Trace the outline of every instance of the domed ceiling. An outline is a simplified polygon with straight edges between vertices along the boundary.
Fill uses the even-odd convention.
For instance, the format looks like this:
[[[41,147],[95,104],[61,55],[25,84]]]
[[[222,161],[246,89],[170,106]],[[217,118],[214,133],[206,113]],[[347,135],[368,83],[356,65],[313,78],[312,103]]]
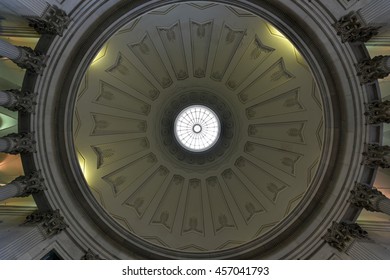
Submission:
[[[291,214],[304,196],[316,171],[320,159],[323,134],[323,117],[321,99],[312,74],[305,60],[288,39],[268,22],[246,11],[230,6],[208,2],[195,2],[165,6],[138,17],[116,32],[105,44],[90,65],[80,85],[75,111],[73,128],[75,149],[86,180],[96,199],[115,221],[130,232],[153,244],[175,250],[195,252],[215,251],[238,246],[261,236]],[[173,131],[174,118],[186,107],[197,104],[210,107],[221,120],[221,134],[217,144],[207,151],[198,153],[187,151],[177,144]]]

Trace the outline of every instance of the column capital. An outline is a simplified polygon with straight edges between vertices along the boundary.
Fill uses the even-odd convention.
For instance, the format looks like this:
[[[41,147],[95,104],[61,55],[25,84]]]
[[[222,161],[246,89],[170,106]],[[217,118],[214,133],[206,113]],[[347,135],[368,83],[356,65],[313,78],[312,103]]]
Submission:
[[[15,89],[11,89],[9,90],[5,90],[5,92],[12,95],[13,102],[4,106],[8,109],[12,111],[19,111],[23,112],[32,113],[35,105],[37,104],[36,102],[36,98],[37,94],[29,91],[23,91]]]
[[[46,237],[50,237],[54,235],[59,233],[67,228],[69,226],[65,222],[63,217],[60,214],[59,209],[55,210],[43,211],[38,210],[27,216],[24,224],[38,224],[42,232]]]
[[[386,100],[381,102],[379,101],[373,102],[367,105],[367,111],[363,114],[367,117],[369,125],[370,124],[390,123],[390,101]]]
[[[390,74],[390,70],[388,66],[390,58],[387,54],[386,56],[380,55],[370,59],[364,59],[356,64],[357,75],[359,78],[361,84],[367,84],[375,82],[375,80],[385,78]]]
[[[12,133],[5,136],[1,138],[7,142],[8,148],[1,152],[12,154],[31,153],[36,151],[35,147],[36,141],[35,142],[33,133],[29,133],[24,132],[20,133]]]
[[[34,73],[41,74],[43,70],[44,67],[46,66],[44,62],[46,57],[45,55],[28,47],[22,46],[18,47],[21,52],[20,57],[16,59],[13,60],[18,66]]]
[[[366,184],[358,183],[356,183],[353,190],[351,190],[351,196],[348,201],[358,207],[364,208],[369,211],[379,211],[377,203],[380,199],[386,198],[382,193],[375,188],[370,186]]]
[[[88,249],[84,252],[86,253],[81,257],[81,260],[101,260],[100,256],[98,254],[92,253],[94,252],[90,249]]]
[[[30,23],[29,25],[35,29],[39,34],[52,34],[62,36],[65,29],[68,27],[70,20],[69,16],[65,12],[54,5],[50,5],[41,17],[37,18],[38,17],[31,17],[27,18]]]
[[[366,42],[375,35],[377,35],[380,28],[379,26],[366,26],[361,19],[359,15],[355,12],[350,12],[350,13],[342,17],[333,25],[336,30],[338,35],[340,36],[343,43],[348,42]]]
[[[381,167],[382,168],[390,168],[390,162],[388,157],[390,156],[390,146],[385,145],[381,146],[378,144],[376,144],[371,143],[366,145],[366,149],[365,150],[362,154],[364,157],[362,164],[364,164],[371,168]]]
[[[345,251],[355,238],[361,239],[367,237],[367,232],[362,229],[359,225],[355,223],[343,222],[337,223],[339,222],[332,222],[332,226],[328,229],[326,234],[321,238],[324,240],[331,246],[335,248],[340,251],[345,252]]]
[[[17,197],[25,197],[42,191],[47,190],[43,183],[44,180],[41,175],[39,171],[37,171],[25,176],[20,176],[13,180],[11,183],[15,183],[21,187],[20,193]]]

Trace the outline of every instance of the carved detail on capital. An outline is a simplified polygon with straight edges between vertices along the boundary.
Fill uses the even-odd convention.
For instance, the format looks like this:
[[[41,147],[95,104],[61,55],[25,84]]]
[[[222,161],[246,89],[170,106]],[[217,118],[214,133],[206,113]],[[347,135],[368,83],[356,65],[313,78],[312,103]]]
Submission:
[[[377,204],[376,206],[376,201],[377,201],[381,198],[386,198],[381,192],[376,189],[365,184],[360,183],[356,183],[353,190],[351,192],[351,196],[349,200],[351,203],[358,207],[364,208],[369,211],[379,211]]]
[[[342,222],[338,223],[333,221],[331,228],[328,229],[326,234],[322,238],[331,246],[335,248],[340,251],[345,251],[352,242],[354,238],[362,239],[367,237],[367,232],[361,228],[358,224],[354,223]]]
[[[36,152],[35,147],[36,141],[34,140],[33,133],[12,133],[2,137],[2,138],[6,140],[8,142],[8,146],[9,146],[8,150],[2,151],[11,154],[29,153]]]
[[[367,144],[366,149],[366,150],[363,154],[364,158],[362,163],[366,165],[371,168],[381,167],[382,168],[390,168],[390,146],[384,145],[386,146],[381,146],[377,144]]]
[[[43,234],[47,237],[57,234],[66,229],[69,226],[64,222],[64,218],[60,215],[60,213],[58,209],[54,211],[40,211],[38,210],[27,216],[25,221],[24,224],[38,224],[41,229]]]
[[[367,115],[368,123],[371,124],[390,123],[390,101],[386,100],[387,101],[379,102],[374,102],[367,105],[367,110],[364,114],[366,117]]]
[[[5,106],[3,106],[12,111],[17,111],[26,112],[30,113],[33,112],[34,105],[36,105],[36,98],[37,94],[29,91],[22,91],[15,89],[10,89],[5,91],[12,95],[13,102]]]
[[[341,17],[334,25],[338,35],[340,36],[343,43],[348,42],[366,42],[374,36],[378,34],[380,27],[372,26],[365,26],[362,22],[360,18],[355,12],[351,12],[345,16]]]
[[[62,36],[64,31],[69,25],[70,19],[66,12],[58,8],[58,7],[54,5],[48,7],[44,14],[39,18],[28,18],[29,24],[32,27],[40,34],[52,34]]]
[[[37,171],[25,176],[20,176],[13,180],[11,183],[16,183],[22,187],[21,194],[17,196],[19,197],[25,197],[42,191],[47,190],[43,183],[44,180],[41,175],[39,171]]]
[[[97,254],[93,253],[91,249],[87,249],[89,250],[86,250],[84,255],[81,258],[81,260],[101,260],[100,256]]]
[[[390,73],[390,70],[386,65],[387,60],[390,59],[390,56],[385,56],[379,55],[381,56],[375,56],[374,58],[370,59],[365,59],[356,64],[357,75],[358,75],[361,84],[373,83],[375,80],[387,77]]]
[[[46,56],[37,51],[35,51],[28,47],[21,46],[17,47],[21,50],[21,56],[17,59],[13,60],[18,66],[34,73],[41,74],[45,65],[45,60]]]

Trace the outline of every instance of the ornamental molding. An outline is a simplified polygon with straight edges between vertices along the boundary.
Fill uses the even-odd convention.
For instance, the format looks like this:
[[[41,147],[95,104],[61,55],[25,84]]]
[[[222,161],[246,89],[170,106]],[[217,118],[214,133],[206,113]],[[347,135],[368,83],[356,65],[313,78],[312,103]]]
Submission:
[[[38,225],[41,230],[42,234],[44,234],[46,238],[51,237],[54,235],[58,234],[69,226],[65,222],[63,217],[60,215],[60,211],[58,209],[53,211],[51,210],[47,211],[43,211],[37,210],[31,214],[26,217],[24,224],[29,225],[27,224]]]

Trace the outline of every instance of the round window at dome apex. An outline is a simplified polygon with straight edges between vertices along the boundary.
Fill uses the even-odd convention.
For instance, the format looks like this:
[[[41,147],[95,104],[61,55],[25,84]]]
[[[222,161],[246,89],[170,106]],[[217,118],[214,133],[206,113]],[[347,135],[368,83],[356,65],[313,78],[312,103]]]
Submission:
[[[219,139],[221,128],[218,116],[208,107],[200,105],[192,105],[182,110],[177,116],[174,123],[174,132],[176,139],[181,146],[187,150],[194,152],[202,152],[212,148]]]

